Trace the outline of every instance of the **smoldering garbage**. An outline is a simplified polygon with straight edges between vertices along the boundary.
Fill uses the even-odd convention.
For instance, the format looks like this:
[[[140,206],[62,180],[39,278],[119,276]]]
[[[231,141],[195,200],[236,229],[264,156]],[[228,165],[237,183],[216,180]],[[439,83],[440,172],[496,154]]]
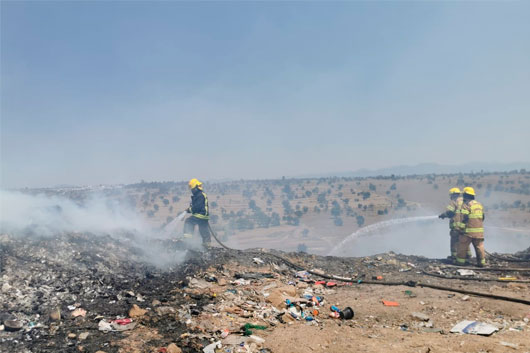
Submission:
[[[330,325],[363,327],[370,318],[358,314],[355,301],[337,303],[330,300],[338,291],[347,290],[356,284],[342,281],[322,281],[317,275],[291,268],[264,253],[262,257],[264,263],[257,263],[252,252],[234,252],[216,248],[203,252],[188,251],[185,260],[172,267],[160,268],[147,263],[132,241],[82,233],[62,233],[50,238],[0,236],[1,293],[0,308],[0,350],[11,352],[135,352],[198,352],[222,350],[226,352],[268,352],[268,337],[276,328],[288,325],[302,325],[321,329]],[[314,273],[337,273],[361,280],[384,272],[385,278],[407,280],[415,274],[398,270],[404,265],[433,272],[451,273],[455,269],[442,267],[433,259],[400,256],[390,253],[382,256],[345,260],[299,254],[288,254],[290,260],[306,265]],[[407,331],[442,332],[435,324],[433,311],[428,316],[408,311],[398,328],[406,325]],[[420,300],[396,288],[394,294],[400,302]],[[331,318],[332,306],[344,314]],[[386,311],[395,313],[398,308],[387,308],[379,304]],[[516,325],[524,328],[525,322]]]

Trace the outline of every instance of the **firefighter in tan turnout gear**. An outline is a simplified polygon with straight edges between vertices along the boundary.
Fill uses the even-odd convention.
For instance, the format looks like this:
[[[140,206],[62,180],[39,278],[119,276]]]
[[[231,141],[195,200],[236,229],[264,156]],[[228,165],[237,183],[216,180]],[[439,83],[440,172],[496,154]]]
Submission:
[[[198,226],[200,234],[202,238],[203,245],[207,247],[211,246],[211,235],[208,221],[209,219],[209,208],[207,195],[203,191],[202,183],[195,178],[190,180],[188,184],[192,194],[190,207],[186,211],[192,215],[187,218],[184,224],[184,238],[192,238],[196,226]]]
[[[460,237],[457,254],[456,263],[460,265],[466,263],[466,253],[470,243],[472,243],[475,250],[477,261],[477,266],[481,267],[485,267],[484,232],[483,222],[485,218],[484,211],[482,204],[475,200],[475,190],[471,187],[467,187],[463,189],[463,200],[462,213],[465,226],[464,235]]]
[[[463,197],[461,196],[461,192],[459,188],[454,187],[449,190],[450,198],[450,204],[446,207],[446,211],[438,216],[438,217],[442,219],[446,218],[450,218],[449,224],[450,230],[450,255],[448,259],[455,260],[457,255],[457,250],[460,236],[464,234],[465,225],[463,222],[462,208],[463,202]]]

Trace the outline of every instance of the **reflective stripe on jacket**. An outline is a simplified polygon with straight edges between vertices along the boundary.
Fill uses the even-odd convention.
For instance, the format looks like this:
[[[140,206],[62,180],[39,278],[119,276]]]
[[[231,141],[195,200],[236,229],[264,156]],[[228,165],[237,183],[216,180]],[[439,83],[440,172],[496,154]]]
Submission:
[[[483,225],[484,217],[484,212],[483,207],[478,201],[474,200],[470,200],[468,203],[463,205],[462,210],[462,215],[464,216],[465,230],[465,234],[470,237],[475,238],[484,238],[484,229]]]
[[[459,196],[456,200],[452,200],[446,208],[444,215],[451,218],[449,224],[450,229],[454,229],[464,231],[465,225],[463,222],[462,208],[463,204],[463,198]]]

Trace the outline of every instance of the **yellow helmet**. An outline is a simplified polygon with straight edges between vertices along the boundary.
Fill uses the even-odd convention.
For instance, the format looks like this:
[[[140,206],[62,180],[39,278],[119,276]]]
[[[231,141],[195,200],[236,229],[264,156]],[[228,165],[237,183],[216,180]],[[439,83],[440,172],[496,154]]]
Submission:
[[[188,184],[190,189],[195,189],[193,188],[198,187],[202,186],[202,184],[198,179],[194,178],[190,180]]]
[[[475,196],[475,190],[471,187],[465,187],[463,190],[464,193],[470,195]]]
[[[449,194],[460,194],[461,192],[459,188],[455,187],[454,187],[449,190]]]

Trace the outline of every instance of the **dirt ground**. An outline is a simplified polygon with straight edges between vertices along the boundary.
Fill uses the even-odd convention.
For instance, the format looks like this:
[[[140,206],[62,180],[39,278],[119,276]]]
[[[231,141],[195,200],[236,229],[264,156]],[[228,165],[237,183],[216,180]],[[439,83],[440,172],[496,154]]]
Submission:
[[[426,288],[417,288],[411,289],[417,297],[411,298],[403,293],[411,288],[403,286],[392,287],[365,285],[357,287],[338,289],[336,293],[328,297],[330,301],[340,307],[351,306],[355,312],[355,318],[350,321],[326,320],[322,327],[292,324],[275,330],[263,338],[267,339],[265,346],[278,353],[297,352],[344,352],[348,351],[369,352],[386,352],[390,351],[398,353],[413,352],[423,353],[428,352],[526,352],[530,351],[530,336],[526,326],[520,331],[514,328],[526,317],[530,315],[530,307],[526,305],[501,302],[495,300],[472,297],[466,301],[462,300],[463,295]],[[449,333],[451,327],[461,320],[476,320],[497,323],[508,327],[489,337]],[[435,328],[440,328],[442,332],[425,332],[429,328],[421,327],[423,323],[412,318],[411,312],[427,313]],[[387,307],[382,304],[381,299],[397,301],[400,307]],[[518,345],[517,350],[501,345],[502,341]],[[527,287],[511,293],[520,295],[522,290],[529,291]]]

